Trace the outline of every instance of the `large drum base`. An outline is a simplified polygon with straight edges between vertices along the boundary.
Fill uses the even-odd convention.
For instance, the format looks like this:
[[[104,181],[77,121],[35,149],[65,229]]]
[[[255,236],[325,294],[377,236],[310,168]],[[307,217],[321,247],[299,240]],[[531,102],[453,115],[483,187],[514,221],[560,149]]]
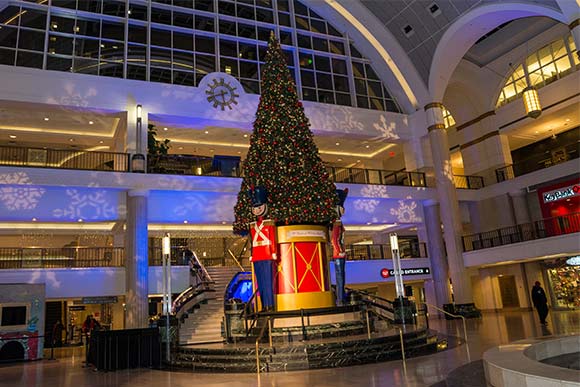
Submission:
[[[277,311],[284,311],[306,309],[331,307],[335,306],[333,294],[329,291],[317,292],[297,293],[281,294],[276,295],[276,307]]]

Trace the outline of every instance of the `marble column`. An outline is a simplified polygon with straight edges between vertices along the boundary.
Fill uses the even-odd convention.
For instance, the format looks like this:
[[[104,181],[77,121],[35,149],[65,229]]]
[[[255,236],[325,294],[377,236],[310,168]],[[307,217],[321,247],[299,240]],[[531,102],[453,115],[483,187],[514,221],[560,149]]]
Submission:
[[[425,230],[428,236],[427,246],[431,269],[431,273],[433,280],[433,284],[437,306],[441,307],[443,305],[451,302],[449,282],[449,269],[447,260],[445,254],[445,250],[443,242],[443,237],[441,229],[441,219],[439,213],[440,209],[438,203],[431,201],[423,204]]]
[[[440,214],[444,229],[444,237],[447,253],[447,259],[449,267],[449,272],[452,282],[454,300],[456,304],[468,304],[473,302],[471,285],[464,264],[462,255],[463,251],[461,237],[463,230],[456,189],[454,185],[447,134],[445,130],[441,103],[431,103],[425,106],[430,143],[435,173],[436,185],[440,207]]]
[[[517,190],[509,193],[509,198],[510,196],[513,212],[514,222],[516,225],[531,222],[531,218],[529,208],[527,203],[526,192],[525,190]]]
[[[126,310],[125,329],[140,328],[148,327],[148,241],[147,218],[147,195],[149,193],[145,190],[130,190],[127,195],[127,213],[125,247],[126,253],[125,265],[126,269]]]

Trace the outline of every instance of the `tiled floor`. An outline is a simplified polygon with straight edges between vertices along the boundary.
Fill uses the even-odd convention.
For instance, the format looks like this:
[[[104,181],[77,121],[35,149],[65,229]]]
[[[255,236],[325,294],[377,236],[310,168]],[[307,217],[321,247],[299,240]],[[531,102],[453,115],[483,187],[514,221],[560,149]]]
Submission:
[[[401,361],[397,361],[345,368],[265,374],[258,376],[254,374],[207,374],[172,372],[152,370],[136,370],[105,373],[91,371],[82,367],[82,348],[67,348],[59,352],[56,361],[48,360],[0,367],[0,386],[53,386],[58,387],[133,386],[137,387],[226,386],[230,387],[247,386],[273,387],[324,386],[334,387],[345,386],[429,386],[443,379],[451,370],[468,362],[466,345],[457,347],[434,355],[410,359],[407,362],[408,375],[404,376]],[[491,347],[521,339],[544,335],[570,333],[580,333],[580,312],[554,312],[550,314],[548,329],[542,329],[535,314],[530,312],[487,313],[479,320],[468,320],[468,338],[471,360],[479,359],[484,351]],[[431,328],[454,335],[462,335],[461,322],[438,320],[431,323]]]

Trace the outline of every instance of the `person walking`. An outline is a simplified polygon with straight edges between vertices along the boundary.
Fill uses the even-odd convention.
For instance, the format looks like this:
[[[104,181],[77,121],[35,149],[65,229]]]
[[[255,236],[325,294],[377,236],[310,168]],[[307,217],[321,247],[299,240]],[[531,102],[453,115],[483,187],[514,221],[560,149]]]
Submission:
[[[546,318],[548,314],[548,310],[547,299],[546,295],[539,281],[536,281],[532,289],[531,294],[533,303],[538,313],[539,318],[542,325],[547,325]]]

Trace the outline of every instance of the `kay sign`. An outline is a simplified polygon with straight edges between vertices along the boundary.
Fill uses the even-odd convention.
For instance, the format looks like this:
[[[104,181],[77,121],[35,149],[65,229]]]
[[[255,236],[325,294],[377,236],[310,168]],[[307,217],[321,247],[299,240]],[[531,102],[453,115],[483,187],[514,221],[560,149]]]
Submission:
[[[543,199],[544,203],[549,203],[568,198],[578,195],[580,195],[580,185],[574,185],[572,186],[564,187],[559,189],[550,191],[543,193]]]

